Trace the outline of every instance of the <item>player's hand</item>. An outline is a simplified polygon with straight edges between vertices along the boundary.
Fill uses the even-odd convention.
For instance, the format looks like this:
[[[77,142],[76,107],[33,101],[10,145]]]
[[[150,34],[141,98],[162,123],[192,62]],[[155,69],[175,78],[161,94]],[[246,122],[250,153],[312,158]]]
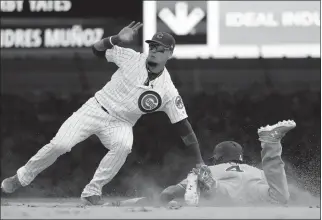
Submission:
[[[206,166],[204,162],[203,161],[201,162],[197,164],[196,165],[197,170],[198,169],[202,167],[202,166]]]
[[[201,184],[203,185],[206,190],[210,190],[215,184],[216,183],[212,176],[212,175],[211,171],[207,165],[203,165],[198,168],[195,168],[191,171],[198,175],[198,179]]]
[[[208,166],[203,163],[199,163],[201,164],[197,164],[195,169],[194,167],[192,170],[192,172],[193,172],[198,175],[200,175],[202,173],[206,172],[210,172],[210,170]]]
[[[198,175],[200,171],[200,169],[207,167],[209,166],[206,166],[204,162],[203,161],[201,162],[197,164],[196,163],[196,168],[192,168],[194,169],[192,171]]]
[[[135,21],[132,21],[129,25],[123,28],[117,35],[120,40],[120,41],[125,42],[131,42],[136,34],[137,34],[138,30],[144,25],[140,22],[135,23]]]

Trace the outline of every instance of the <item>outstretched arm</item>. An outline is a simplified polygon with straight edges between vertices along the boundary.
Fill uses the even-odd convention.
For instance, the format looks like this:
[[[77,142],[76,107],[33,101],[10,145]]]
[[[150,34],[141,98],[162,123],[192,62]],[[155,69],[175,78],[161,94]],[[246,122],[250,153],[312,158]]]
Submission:
[[[105,57],[105,53],[107,49],[111,49],[114,45],[117,45],[122,42],[121,41],[118,35],[114,35],[103,39],[99,41],[92,46],[92,50],[95,56],[96,55],[98,57],[103,58]]]
[[[178,184],[174,185],[172,185],[167,187],[167,188],[163,190],[159,196],[159,201],[162,205],[166,205],[167,204],[171,201],[175,199],[183,199],[186,189],[180,185]]]
[[[179,95],[177,90],[174,87],[174,91],[172,95],[171,93],[171,97],[168,102],[165,106],[163,110],[168,116],[175,129],[179,135],[182,139],[184,143],[187,147],[191,155],[195,156],[195,161],[197,165],[204,165],[203,159],[202,159],[199,147],[199,143],[190,123],[187,118],[188,118],[181,96]]]
[[[174,124],[176,130],[182,139],[184,143],[187,147],[190,154],[194,156],[196,164],[204,164],[200,151],[199,143],[197,138],[194,132],[190,123],[187,118],[184,119]]]
[[[120,67],[123,63],[132,58],[132,57],[138,53],[131,49],[128,49],[119,47],[113,47],[121,43],[126,43],[131,42],[138,31],[142,26],[142,25],[144,25],[139,22],[135,24],[134,20],[132,23],[125,27],[116,35],[105,38],[97,42],[92,46],[92,50],[93,52],[97,57],[104,58],[106,57],[109,62],[113,62]],[[113,48],[115,49],[111,50]]]

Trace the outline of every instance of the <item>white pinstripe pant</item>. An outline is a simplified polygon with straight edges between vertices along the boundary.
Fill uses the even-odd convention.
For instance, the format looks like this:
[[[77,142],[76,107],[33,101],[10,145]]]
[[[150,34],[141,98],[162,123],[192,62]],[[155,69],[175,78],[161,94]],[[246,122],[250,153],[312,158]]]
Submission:
[[[86,139],[93,134],[97,135],[104,146],[110,150],[101,161],[95,173],[93,178],[90,182],[84,189],[81,196],[85,197],[93,195],[102,195],[102,187],[108,183],[118,172],[126,160],[127,156],[131,151],[133,139],[132,125],[126,122],[121,121],[103,111],[94,98],[91,98],[78,110],[71,115],[62,125],[54,138],[48,144],[43,147],[22,167],[18,169],[17,174],[18,178],[23,186],[29,185],[39,173],[54,163],[59,156],[67,152],[71,151],[72,147],[78,143]]]

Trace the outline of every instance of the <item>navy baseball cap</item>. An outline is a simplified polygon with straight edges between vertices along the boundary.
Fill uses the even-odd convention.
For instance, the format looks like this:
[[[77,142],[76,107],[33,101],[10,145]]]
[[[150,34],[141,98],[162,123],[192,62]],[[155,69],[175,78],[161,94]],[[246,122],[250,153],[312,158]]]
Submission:
[[[152,43],[156,43],[161,45],[172,50],[174,49],[175,45],[175,41],[174,37],[170,34],[165,32],[159,32],[155,33],[151,40],[146,40],[145,42],[149,44]]]
[[[236,142],[232,141],[225,141],[216,145],[213,152],[213,156],[210,158],[208,159],[216,159],[221,158],[222,162],[227,162],[235,160],[238,161],[242,161],[243,153],[243,149],[241,145]]]

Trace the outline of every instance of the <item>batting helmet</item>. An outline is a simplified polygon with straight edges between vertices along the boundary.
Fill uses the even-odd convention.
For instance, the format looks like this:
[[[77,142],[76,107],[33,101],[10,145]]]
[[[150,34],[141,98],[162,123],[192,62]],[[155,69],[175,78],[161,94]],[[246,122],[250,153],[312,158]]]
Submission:
[[[213,152],[213,156],[209,158],[211,160],[218,164],[219,163],[224,163],[232,161],[237,161],[242,162],[243,160],[243,149],[241,145],[236,142],[232,141],[225,141],[216,145]]]

